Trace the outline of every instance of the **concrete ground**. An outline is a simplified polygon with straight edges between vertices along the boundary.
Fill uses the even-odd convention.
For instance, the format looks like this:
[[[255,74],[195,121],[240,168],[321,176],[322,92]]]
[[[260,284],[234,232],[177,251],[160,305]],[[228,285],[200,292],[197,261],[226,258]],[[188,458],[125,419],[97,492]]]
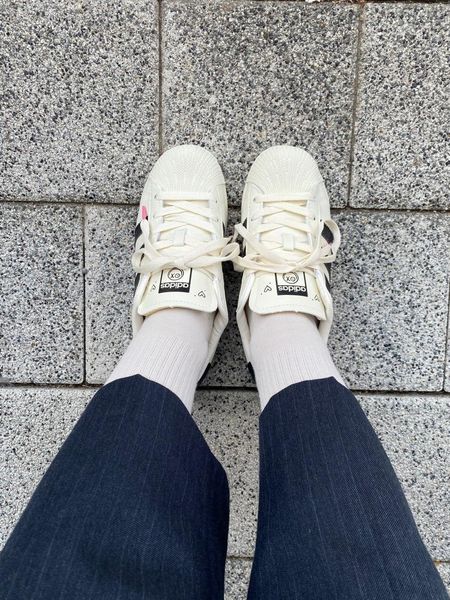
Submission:
[[[324,174],[344,240],[333,278],[336,318],[331,341],[332,355],[363,405],[395,466],[426,543],[450,586],[450,446],[450,366],[448,350],[448,281],[450,218],[447,130],[449,121],[448,82],[449,5],[432,2],[365,3],[225,0],[124,0],[100,0],[1,2],[3,83],[1,93],[1,320],[0,537],[4,541],[54,454],[86,403],[114,366],[130,338],[129,310],[133,278],[129,262],[136,207],[146,174],[161,151],[177,143],[192,142],[205,145],[218,156],[228,181],[232,220],[236,220],[244,177],[252,160],[263,149],[275,143],[299,144],[316,156]],[[234,322],[223,338],[214,367],[197,398],[195,416],[210,444],[227,468],[233,490],[226,600],[244,599],[254,543],[257,491],[257,396],[247,372]],[[227,280],[231,313],[236,305],[239,276],[231,273]]]

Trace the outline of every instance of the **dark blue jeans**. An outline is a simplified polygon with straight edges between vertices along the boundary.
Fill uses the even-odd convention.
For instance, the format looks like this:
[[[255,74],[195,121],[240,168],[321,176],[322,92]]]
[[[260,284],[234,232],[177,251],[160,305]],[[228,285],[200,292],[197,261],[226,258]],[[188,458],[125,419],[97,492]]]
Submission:
[[[229,493],[225,472],[212,453],[181,401],[170,391],[137,375],[108,384],[95,395],[41,482],[0,556],[0,599],[6,600],[223,600]],[[272,398],[260,419],[261,465],[260,505],[256,552],[249,592],[250,600],[443,600],[449,597],[421,540],[394,472],[376,436],[353,395],[332,378],[293,385]]]

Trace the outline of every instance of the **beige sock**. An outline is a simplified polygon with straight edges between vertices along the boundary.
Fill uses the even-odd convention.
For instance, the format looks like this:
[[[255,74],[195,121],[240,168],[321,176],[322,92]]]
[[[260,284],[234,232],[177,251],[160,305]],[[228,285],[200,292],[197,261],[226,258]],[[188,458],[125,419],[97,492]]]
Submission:
[[[162,385],[169,389],[180,398],[190,413],[192,410],[193,400],[198,381],[202,375],[207,357],[209,340],[215,314],[183,308],[170,308],[161,310],[146,318],[141,328],[128,347],[126,351],[106,383],[122,378],[137,374]]]
[[[318,330],[315,318],[307,314],[288,312],[260,315],[248,309],[248,315],[250,330],[250,345],[251,361],[255,374],[262,410],[273,395],[292,384],[304,381],[332,377],[344,385],[346,385],[334,364],[327,347]]]

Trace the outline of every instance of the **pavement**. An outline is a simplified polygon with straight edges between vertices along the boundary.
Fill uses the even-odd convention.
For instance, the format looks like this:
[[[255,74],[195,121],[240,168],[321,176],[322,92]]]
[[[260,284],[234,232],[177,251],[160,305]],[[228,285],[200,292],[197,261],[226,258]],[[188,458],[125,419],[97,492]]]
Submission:
[[[99,0],[32,0],[1,3],[3,84],[1,92],[0,202],[1,206],[0,465],[0,542],[4,542],[47,466],[93,393],[104,381],[130,340],[129,310],[133,280],[130,257],[136,208],[147,172],[161,151],[177,143],[200,143],[214,152],[223,166],[229,189],[230,224],[238,219],[240,196],[248,167],[260,151],[276,143],[298,144],[317,158],[331,195],[334,215],[342,230],[343,244],[332,276],[336,315],[330,345],[336,363],[361,402],[393,462],[429,551],[450,588],[450,386],[449,315],[450,211],[448,159],[450,5],[437,2],[320,2],[245,0],[113,0],[106,5]],[[231,485],[231,520],[226,600],[243,600],[253,551],[257,505],[258,443],[258,399],[246,367],[234,320],[219,346],[215,364],[197,397],[194,416],[210,444],[227,469]],[[236,308],[239,274],[227,274],[230,313]]]

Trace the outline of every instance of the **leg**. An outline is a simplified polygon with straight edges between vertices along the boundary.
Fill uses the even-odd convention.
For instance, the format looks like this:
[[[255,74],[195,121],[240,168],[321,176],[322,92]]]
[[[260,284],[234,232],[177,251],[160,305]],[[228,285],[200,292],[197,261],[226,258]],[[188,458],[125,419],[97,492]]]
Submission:
[[[447,596],[436,570],[421,540],[397,478],[373,430],[353,395],[345,386],[327,350],[326,342],[333,315],[329,268],[336,256],[340,241],[339,229],[331,218],[327,192],[314,159],[300,148],[281,146],[268,149],[257,158],[247,178],[242,205],[242,224],[236,227],[245,242],[245,254],[234,260],[243,273],[237,316],[247,358],[253,367],[263,410],[260,423],[261,472],[259,517],[256,552],[249,592],[249,600],[444,600]]]
[[[262,412],[260,423],[261,478],[259,520],[256,551],[248,599],[357,600],[443,600],[449,597],[420,537],[397,478],[379,441],[353,394],[332,377],[294,384],[275,395]]]
[[[228,520],[228,487],[225,472],[211,453],[190,415],[196,385],[211,359],[227,320],[227,313],[221,263],[237,253],[236,244],[229,246],[223,235],[227,212],[225,182],[217,161],[208,151],[191,145],[171,149],[158,160],[147,180],[139,209],[133,263],[137,274],[132,316],[135,337],[105,387],[97,393],[43,479],[0,558],[0,600],[147,600],[220,600],[223,596]]]
[[[223,582],[228,520],[228,489],[225,472],[211,453],[183,403],[167,388],[137,375],[111,382],[96,394],[47,472],[7,543],[0,559],[0,598],[7,600],[103,599],[108,598],[144,599],[202,598],[206,600],[223,598]]]

